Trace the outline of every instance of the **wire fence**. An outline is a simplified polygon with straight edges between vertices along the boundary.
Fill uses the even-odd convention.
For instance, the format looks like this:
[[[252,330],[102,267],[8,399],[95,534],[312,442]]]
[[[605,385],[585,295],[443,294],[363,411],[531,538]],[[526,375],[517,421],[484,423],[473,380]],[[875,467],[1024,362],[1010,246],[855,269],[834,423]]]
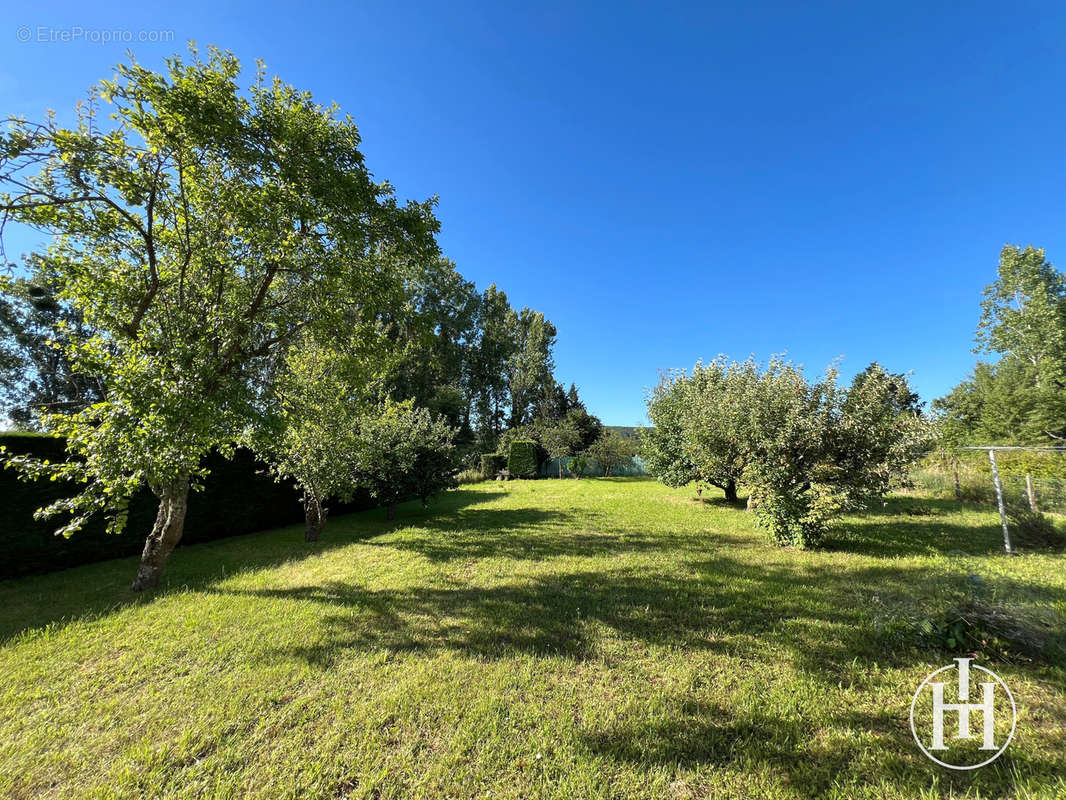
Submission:
[[[914,487],[924,494],[940,498],[986,505],[999,511],[1005,550],[1010,554],[1017,547],[1062,549],[1066,544],[1066,451],[1059,448],[970,448],[954,453],[939,453],[929,458],[912,476]]]
[[[962,467],[957,472],[957,484],[955,470],[941,467],[924,467],[912,473],[912,480],[916,488],[935,497],[982,504],[993,507],[997,505],[996,496],[990,469],[984,470]],[[1066,479],[1055,476],[1028,473],[1018,474],[1000,470],[1000,478],[1006,506],[1028,506],[1040,512],[1066,515]]]

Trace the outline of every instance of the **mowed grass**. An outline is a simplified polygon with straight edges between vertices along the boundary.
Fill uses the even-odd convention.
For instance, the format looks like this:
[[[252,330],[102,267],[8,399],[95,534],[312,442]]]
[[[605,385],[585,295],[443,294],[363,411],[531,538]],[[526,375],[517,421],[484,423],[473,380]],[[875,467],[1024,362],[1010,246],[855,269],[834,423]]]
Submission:
[[[379,510],[330,520],[322,542],[309,546],[295,527],[180,549],[172,557],[163,589],[140,598],[127,591],[135,561],[121,560],[0,584],[0,795],[5,797],[598,798],[765,797],[769,798],[1066,797],[1066,667],[1042,661],[990,664],[1012,688],[1020,713],[1015,742],[995,764],[966,774],[934,766],[916,747],[907,722],[911,696],[926,674],[951,658],[908,635],[905,621],[942,610],[963,597],[976,573],[996,598],[1061,630],[1066,616],[1066,563],[1061,555],[1002,556],[995,514],[945,501],[899,497],[870,515],[849,519],[821,552],[772,548],[742,509],[634,478],[477,484],[445,495],[427,509],[404,505],[392,523]]]

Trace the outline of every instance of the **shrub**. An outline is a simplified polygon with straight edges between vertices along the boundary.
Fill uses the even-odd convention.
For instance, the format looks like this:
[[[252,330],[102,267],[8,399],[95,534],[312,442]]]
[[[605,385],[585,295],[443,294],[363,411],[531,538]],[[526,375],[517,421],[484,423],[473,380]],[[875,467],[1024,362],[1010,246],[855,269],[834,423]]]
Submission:
[[[529,440],[511,441],[507,465],[507,470],[513,478],[528,478],[536,475],[538,466],[537,449],[536,442]]]
[[[410,400],[395,402],[388,400],[381,407],[367,413],[360,422],[353,455],[356,485],[363,487],[380,503],[387,507],[389,520],[393,517],[394,505],[412,497],[420,498],[424,505],[433,494],[457,486],[455,477],[458,470],[455,463],[454,432],[442,418],[433,416],[427,409],[415,407]]]
[[[1017,546],[1029,549],[1061,549],[1066,543],[1066,539],[1049,517],[1037,511],[1032,510],[1027,503],[1009,502],[1006,507],[1011,536]]]
[[[583,478],[589,467],[589,460],[583,455],[580,454],[570,459],[567,465],[567,469],[577,478]]]
[[[507,467],[507,455],[499,453],[491,453],[481,455],[481,472],[483,477],[488,480],[494,479],[499,472]]]
[[[457,477],[458,484],[463,485],[477,483],[486,480],[481,470],[473,469],[465,469],[460,471]]]

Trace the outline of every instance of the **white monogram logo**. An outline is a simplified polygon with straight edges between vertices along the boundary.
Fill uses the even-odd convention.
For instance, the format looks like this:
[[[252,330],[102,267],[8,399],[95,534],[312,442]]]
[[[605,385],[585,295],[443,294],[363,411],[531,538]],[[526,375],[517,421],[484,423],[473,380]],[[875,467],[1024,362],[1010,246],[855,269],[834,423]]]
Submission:
[[[938,764],[953,769],[968,770],[983,766],[998,758],[1006,749],[1013,737],[1017,719],[1017,713],[1013,695],[999,676],[984,667],[973,664],[972,668],[989,676],[992,680],[979,682],[981,702],[969,702],[971,690],[970,674],[972,658],[955,658],[955,664],[943,667],[930,674],[919,687],[912,700],[910,714],[910,724],[915,740],[926,755]],[[981,751],[995,751],[990,757],[976,764],[952,764],[934,755],[931,751],[944,752],[950,749],[945,743],[945,712],[957,713],[957,732],[953,738],[959,740],[969,740],[979,736],[971,731],[971,712],[979,712],[981,721]],[[928,688],[932,696],[932,734],[930,744],[927,748],[917,730],[915,722],[915,707],[921,694]],[[1010,703],[1012,718],[1010,731],[1002,745],[998,747],[995,740],[996,691],[1000,686]],[[957,702],[953,703],[945,702],[945,683],[933,680],[940,674],[953,669],[958,669]]]

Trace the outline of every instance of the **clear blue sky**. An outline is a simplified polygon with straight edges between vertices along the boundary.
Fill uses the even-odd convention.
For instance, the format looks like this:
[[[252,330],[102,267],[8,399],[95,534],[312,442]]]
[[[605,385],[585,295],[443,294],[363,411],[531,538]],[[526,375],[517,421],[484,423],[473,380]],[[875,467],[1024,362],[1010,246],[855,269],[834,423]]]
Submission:
[[[908,370],[925,400],[943,393],[969,372],[980,291],[992,278],[1003,243],[1037,244],[1066,267],[1063,191],[1066,163],[1066,6],[1060,3],[861,3],[683,5],[606,3],[386,2],[350,3],[55,3],[9,9],[0,28],[0,111],[38,117],[46,107],[66,110],[131,47],[142,62],[155,66],[190,39],[231,49],[247,63],[261,57],[272,72],[349,112],[360,126],[370,167],[408,198],[439,194],[443,249],[480,288],[496,281],[515,305],[543,310],[558,326],[557,376],[578,384],[591,409],[610,424],[636,424],[643,419],[643,392],[663,369],[724,353],[738,358],[784,351],[816,371],[840,355],[848,375],[875,359],[896,371]],[[173,42],[157,44],[35,41],[75,27],[91,30],[172,30]],[[13,238],[9,256],[28,240]],[[32,41],[18,42],[24,25]]]

